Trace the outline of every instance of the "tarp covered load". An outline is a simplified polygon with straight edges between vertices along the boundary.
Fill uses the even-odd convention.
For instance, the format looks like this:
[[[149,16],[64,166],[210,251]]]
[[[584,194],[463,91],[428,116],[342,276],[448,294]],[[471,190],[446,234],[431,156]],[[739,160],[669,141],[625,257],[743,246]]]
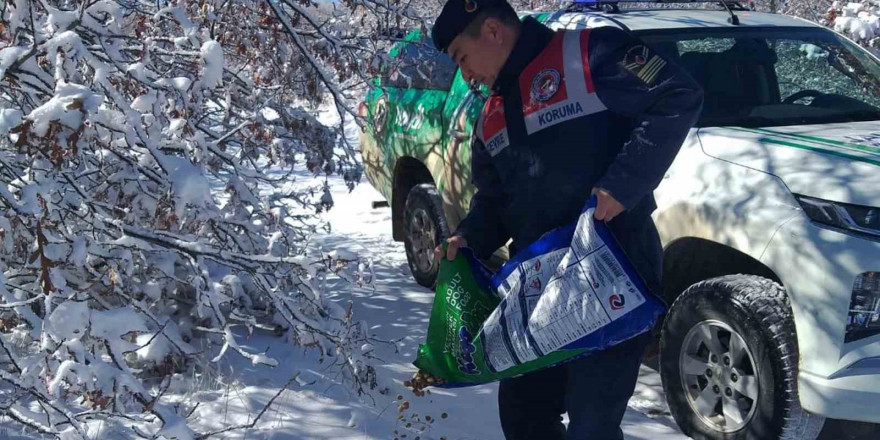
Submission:
[[[617,344],[651,329],[666,307],[646,287],[603,222],[593,220],[596,200],[593,196],[583,209],[577,223],[550,232],[518,254],[493,275],[468,249],[461,249],[454,262],[442,258],[426,343],[420,346],[415,364],[421,370],[443,381],[441,387],[473,385],[515,376],[564,362]]]

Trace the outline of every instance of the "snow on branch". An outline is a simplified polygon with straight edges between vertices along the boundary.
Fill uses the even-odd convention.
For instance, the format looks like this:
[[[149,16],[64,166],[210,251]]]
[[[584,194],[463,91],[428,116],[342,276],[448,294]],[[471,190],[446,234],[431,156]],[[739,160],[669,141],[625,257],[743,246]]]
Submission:
[[[8,404],[0,414],[35,435],[73,439],[95,438],[96,425],[118,438],[208,438],[192,428],[190,415],[164,398],[172,374],[209,366],[231,352],[269,368],[278,364],[267,353],[251,351],[241,340],[254,331],[272,330],[298,345],[321,351],[361,395],[377,386],[366,325],[352,319],[351,313],[324,298],[323,279],[332,274],[356,284],[364,281],[369,265],[348,254],[309,255],[305,245],[320,224],[315,214],[333,207],[326,182],[308,182],[338,173],[354,184],[362,175],[357,153],[345,142],[341,128],[322,126],[310,111],[329,97],[343,120],[355,116],[353,94],[372,76],[371,62],[391,41],[376,37],[391,26],[425,27],[420,11],[396,1],[346,0],[332,4],[301,0],[214,0],[155,2],[122,2],[111,0],[15,0],[4,3],[0,28],[0,350],[0,394]],[[243,428],[235,425],[213,433]]]

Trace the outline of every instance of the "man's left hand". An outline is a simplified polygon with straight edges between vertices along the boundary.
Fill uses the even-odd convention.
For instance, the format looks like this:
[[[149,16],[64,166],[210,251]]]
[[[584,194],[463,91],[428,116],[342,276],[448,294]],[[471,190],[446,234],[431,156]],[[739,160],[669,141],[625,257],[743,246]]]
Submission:
[[[620,203],[607,191],[601,188],[594,188],[591,193],[597,196],[597,206],[594,213],[596,219],[608,222],[625,210],[625,207]]]

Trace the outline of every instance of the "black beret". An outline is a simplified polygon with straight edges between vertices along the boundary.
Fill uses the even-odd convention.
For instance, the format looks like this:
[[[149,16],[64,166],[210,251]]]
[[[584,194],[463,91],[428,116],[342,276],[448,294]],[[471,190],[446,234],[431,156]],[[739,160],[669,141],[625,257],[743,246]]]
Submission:
[[[432,38],[435,46],[442,52],[446,52],[451,43],[481,12],[492,9],[505,9],[514,10],[505,0],[448,0],[434,24],[432,31]]]

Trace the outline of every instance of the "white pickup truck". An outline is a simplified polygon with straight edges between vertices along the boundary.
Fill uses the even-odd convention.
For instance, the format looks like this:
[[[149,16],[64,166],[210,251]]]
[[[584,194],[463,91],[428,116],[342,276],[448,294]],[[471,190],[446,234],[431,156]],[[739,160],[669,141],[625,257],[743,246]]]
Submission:
[[[664,321],[661,343],[661,373],[671,411],[684,432],[698,439],[811,439],[817,436],[826,417],[879,423],[880,419],[880,257],[880,61],[845,37],[808,22],[785,16],[737,11],[740,25],[732,25],[726,11],[680,11],[658,10],[610,14],[563,14],[553,19],[558,27],[614,25],[627,28],[690,72],[705,89],[704,111],[656,193],[655,219],[664,243],[665,296],[673,304]]]

